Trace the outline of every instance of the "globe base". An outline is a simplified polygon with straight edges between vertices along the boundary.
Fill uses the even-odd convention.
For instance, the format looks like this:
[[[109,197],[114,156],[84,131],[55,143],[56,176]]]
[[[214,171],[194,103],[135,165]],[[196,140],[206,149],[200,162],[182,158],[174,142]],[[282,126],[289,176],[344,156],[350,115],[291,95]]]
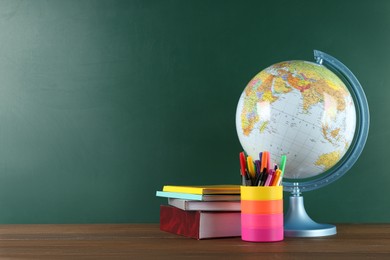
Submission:
[[[292,195],[289,200],[290,204],[284,220],[284,235],[287,237],[318,237],[334,235],[337,233],[336,226],[329,224],[325,224],[317,223],[310,218],[306,212],[304,205],[303,197],[300,195]]]

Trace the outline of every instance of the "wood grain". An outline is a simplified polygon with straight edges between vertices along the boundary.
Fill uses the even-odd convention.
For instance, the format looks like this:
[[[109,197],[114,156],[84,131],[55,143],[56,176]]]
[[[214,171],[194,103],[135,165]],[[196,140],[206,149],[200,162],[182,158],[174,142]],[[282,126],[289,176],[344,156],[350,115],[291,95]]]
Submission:
[[[269,243],[255,243],[243,242],[239,237],[233,238],[202,240],[196,240],[160,231],[158,224],[89,224],[87,225],[0,225],[0,259],[237,259],[337,259],[390,259],[390,224],[349,224],[337,225],[338,234],[330,237],[316,238],[285,238],[283,242]]]

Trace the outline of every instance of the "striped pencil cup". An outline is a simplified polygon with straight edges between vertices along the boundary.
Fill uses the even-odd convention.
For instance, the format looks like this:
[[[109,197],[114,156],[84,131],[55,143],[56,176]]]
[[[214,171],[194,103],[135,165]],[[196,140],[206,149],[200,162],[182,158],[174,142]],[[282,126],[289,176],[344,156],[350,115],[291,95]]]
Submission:
[[[241,236],[243,241],[258,242],[272,242],[284,240],[283,213],[283,186],[241,186]]]

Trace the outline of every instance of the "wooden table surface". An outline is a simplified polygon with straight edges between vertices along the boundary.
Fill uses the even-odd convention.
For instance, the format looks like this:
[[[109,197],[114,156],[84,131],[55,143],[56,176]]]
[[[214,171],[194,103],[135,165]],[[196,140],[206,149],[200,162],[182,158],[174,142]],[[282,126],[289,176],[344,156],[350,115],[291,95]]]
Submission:
[[[334,236],[318,238],[285,238],[283,242],[269,243],[253,243],[241,241],[239,237],[235,238],[212,239],[206,240],[197,240],[159,231],[159,224],[89,224],[85,225],[0,225],[0,259],[153,259],[304,259],[390,259],[390,224],[372,224],[368,225],[354,224],[337,225],[338,234]]]

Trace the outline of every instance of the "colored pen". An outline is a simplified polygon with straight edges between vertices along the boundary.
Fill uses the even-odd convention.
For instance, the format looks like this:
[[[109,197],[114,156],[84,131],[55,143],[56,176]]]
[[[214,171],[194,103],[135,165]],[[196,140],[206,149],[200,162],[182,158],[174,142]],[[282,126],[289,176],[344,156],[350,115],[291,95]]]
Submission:
[[[267,169],[268,173],[267,171],[268,174],[271,169],[272,169],[271,166],[271,159],[270,154],[271,153],[267,152]]]
[[[264,168],[268,167],[267,166],[268,161],[267,160],[267,152],[263,152],[262,154],[261,163],[261,173],[263,173]]]
[[[286,158],[287,160],[286,155],[282,155],[281,157],[280,168],[283,173],[284,173],[286,162]]]
[[[257,186],[258,186],[258,184],[260,180],[261,174],[260,170],[261,168],[261,164],[260,160],[255,160],[256,177],[255,180],[254,185]]]
[[[240,161],[241,175],[244,176],[246,175],[246,161],[244,152],[241,152],[239,155]]]
[[[247,186],[246,168],[246,163],[245,156],[244,152],[242,152],[239,154],[240,164],[240,171],[242,178],[242,184],[243,186]]]
[[[270,186],[270,184],[274,175],[274,172],[276,171],[273,170],[272,169],[268,175],[267,179],[264,185],[265,186]]]
[[[262,172],[260,172],[261,168],[261,164],[260,160],[255,160],[254,164],[255,164],[256,175],[258,175]]]
[[[259,186],[265,186],[265,183],[267,179],[268,175],[267,168],[264,168],[263,174],[261,180],[261,182]]]
[[[276,184],[278,187],[281,183],[284,175],[286,163],[287,158],[286,155],[282,155],[281,160],[281,172],[278,182]]]
[[[247,173],[245,176],[245,186],[252,186],[252,181],[249,175]]]
[[[279,179],[281,174],[281,170],[279,169],[277,169],[274,175],[274,177],[272,181],[271,186],[276,186],[276,185],[279,181]]]
[[[252,157],[250,156],[248,156],[247,159],[247,165],[248,171],[252,180],[255,179],[255,168]]]

